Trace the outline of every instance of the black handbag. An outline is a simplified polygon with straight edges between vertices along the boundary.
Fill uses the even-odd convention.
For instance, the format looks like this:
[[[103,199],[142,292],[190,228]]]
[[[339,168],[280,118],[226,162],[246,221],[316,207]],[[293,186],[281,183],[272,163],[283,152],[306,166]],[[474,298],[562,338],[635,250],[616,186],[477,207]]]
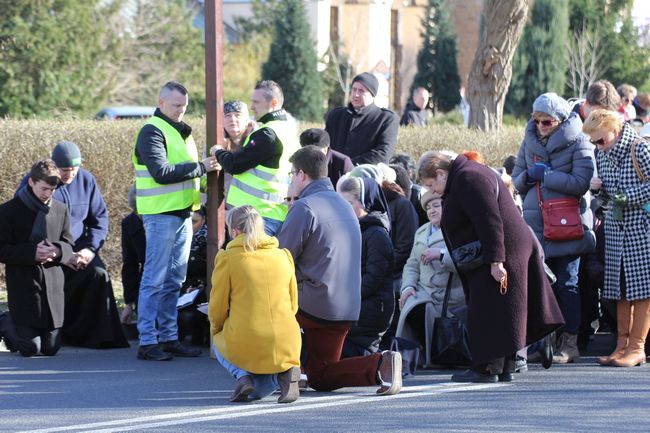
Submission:
[[[463,321],[458,317],[447,317],[448,306],[451,289],[453,274],[450,274],[448,280],[442,308],[442,313],[441,317],[435,319],[431,345],[431,363],[439,365],[471,365],[471,353],[469,347],[468,331]]]
[[[482,254],[482,247],[480,241],[477,240],[453,249],[451,252],[451,257],[457,270],[460,272],[467,272],[476,269],[485,263]]]

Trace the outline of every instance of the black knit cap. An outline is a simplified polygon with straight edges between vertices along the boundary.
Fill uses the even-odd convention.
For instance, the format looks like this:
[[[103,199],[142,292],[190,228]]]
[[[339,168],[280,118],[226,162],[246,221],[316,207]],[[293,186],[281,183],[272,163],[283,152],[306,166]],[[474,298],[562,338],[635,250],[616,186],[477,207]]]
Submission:
[[[321,148],[329,147],[330,143],[330,138],[328,132],[322,129],[316,128],[311,128],[306,130],[300,135],[299,139],[301,146],[314,145]]]
[[[364,72],[354,77],[352,83],[356,82],[360,82],[364,87],[366,87],[373,97],[377,94],[379,84],[377,79],[372,73]]]

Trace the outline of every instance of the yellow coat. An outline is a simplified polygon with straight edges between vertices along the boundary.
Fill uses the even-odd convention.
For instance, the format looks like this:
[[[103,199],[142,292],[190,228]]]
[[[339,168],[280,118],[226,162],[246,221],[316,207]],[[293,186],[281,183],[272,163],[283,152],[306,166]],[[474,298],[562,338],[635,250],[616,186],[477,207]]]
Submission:
[[[227,245],[226,250],[219,251],[215,261],[209,305],[209,317],[214,344],[221,355],[233,365],[255,374],[269,374],[282,372],[300,364],[301,334],[295,315],[298,309],[297,288],[293,259],[289,251],[278,249],[277,238],[266,236],[254,252],[246,252],[243,247],[243,235],[239,235]]]

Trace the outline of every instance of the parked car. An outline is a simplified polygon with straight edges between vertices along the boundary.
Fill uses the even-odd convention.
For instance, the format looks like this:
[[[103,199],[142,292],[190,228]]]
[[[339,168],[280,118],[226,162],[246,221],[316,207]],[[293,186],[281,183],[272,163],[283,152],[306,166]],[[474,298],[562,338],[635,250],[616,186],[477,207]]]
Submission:
[[[114,107],[108,107],[104,108],[97,113],[95,117],[98,120],[110,120],[133,119],[138,119],[147,118],[153,115],[156,107],[142,106],[116,106]]]

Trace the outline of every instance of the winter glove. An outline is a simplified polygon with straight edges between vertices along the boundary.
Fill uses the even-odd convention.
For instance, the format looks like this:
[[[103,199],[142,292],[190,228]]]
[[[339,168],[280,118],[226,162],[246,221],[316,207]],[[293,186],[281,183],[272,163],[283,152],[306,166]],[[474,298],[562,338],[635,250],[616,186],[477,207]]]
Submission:
[[[612,196],[612,206],[611,215],[613,220],[618,221],[623,221],[623,208],[627,206],[628,198],[626,192],[618,192]]]
[[[542,181],[544,176],[545,172],[550,169],[549,165],[540,162],[536,162],[533,166],[529,167],[526,173],[526,179],[528,184],[533,184],[539,181]]]

